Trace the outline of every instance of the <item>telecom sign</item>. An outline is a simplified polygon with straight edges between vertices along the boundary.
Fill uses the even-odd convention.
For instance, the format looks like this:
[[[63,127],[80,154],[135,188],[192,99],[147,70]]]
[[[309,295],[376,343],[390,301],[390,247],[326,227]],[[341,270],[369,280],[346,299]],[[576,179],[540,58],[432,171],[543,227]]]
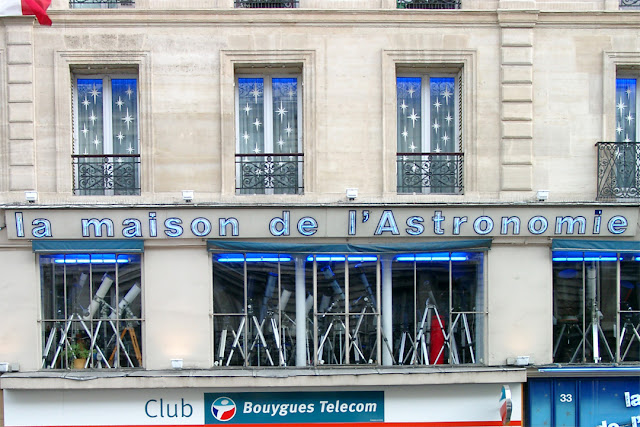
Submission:
[[[376,422],[384,422],[384,393],[380,391],[356,391],[352,392],[287,392],[265,393],[205,393],[204,397],[205,405],[205,424],[277,424],[333,422],[349,423]]]

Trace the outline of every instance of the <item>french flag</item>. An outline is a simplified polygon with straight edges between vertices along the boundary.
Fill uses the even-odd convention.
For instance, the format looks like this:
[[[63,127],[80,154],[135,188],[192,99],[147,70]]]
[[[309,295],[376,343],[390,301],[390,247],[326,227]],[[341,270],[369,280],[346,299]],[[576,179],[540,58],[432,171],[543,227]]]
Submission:
[[[9,16],[36,15],[35,16],[41,25],[52,25],[52,21],[48,16],[46,12],[47,8],[50,6],[51,0],[0,0],[0,17]]]

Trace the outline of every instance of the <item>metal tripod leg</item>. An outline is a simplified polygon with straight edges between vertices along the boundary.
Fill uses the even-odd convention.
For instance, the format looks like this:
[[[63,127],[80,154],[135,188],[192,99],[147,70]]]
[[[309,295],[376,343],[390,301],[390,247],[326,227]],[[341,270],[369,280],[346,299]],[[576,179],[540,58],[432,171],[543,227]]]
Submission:
[[[632,333],[631,337],[621,358],[621,361],[624,361],[634,341],[634,340],[638,340],[639,345],[640,343],[640,335],[638,332],[638,328],[640,328],[640,323],[637,328],[636,326],[629,322],[626,322],[623,326],[620,339],[621,348],[624,337],[625,332],[627,328],[631,328]]]
[[[277,323],[274,317],[271,317],[270,321],[274,337],[274,339],[279,358],[279,365],[282,366],[286,366],[280,338],[279,333],[279,329],[277,325]]]
[[[257,336],[265,349],[265,352],[267,356],[269,362],[271,366],[274,366],[274,363],[269,351],[266,341],[266,340],[263,334],[261,324],[260,324],[255,316],[252,316],[253,321],[256,327]]]
[[[238,333],[234,332],[234,340],[229,354],[226,362],[226,366],[229,366],[231,360],[233,355],[236,348],[238,348],[240,353],[242,357],[246,360],[244,353],[241,347],[238,347],[239,341],[242,335],[244,328],[246,319],[243,315],[239,326],[237,332]]]

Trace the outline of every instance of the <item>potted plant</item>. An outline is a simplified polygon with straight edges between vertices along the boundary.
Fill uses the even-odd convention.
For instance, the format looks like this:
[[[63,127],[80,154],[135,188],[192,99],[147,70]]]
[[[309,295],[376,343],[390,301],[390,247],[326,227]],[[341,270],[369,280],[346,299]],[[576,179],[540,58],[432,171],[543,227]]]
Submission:
[[[74,369],[84,369],[87,360],[90,354],[88,348],[87,350],[83,343],[71,343],[67,348],[65,352],[68,360],[72,361],[72,365]]]

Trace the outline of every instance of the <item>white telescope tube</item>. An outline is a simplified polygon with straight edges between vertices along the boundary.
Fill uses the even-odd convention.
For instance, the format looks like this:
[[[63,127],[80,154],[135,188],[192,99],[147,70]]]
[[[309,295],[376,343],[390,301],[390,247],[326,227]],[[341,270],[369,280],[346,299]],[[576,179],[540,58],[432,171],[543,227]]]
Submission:
[[[102,301],[108,292],[110,288],[113,283],[113,279],[106,274],[103,276],[101,284],[98,289],[88,308],[88,315],[84,316],[84,320],[91,320],[99,308]]]
[[[132,302],[136,299],[141,292],[141,289],[137,282],[130,289],[120,302],[118,308],[118,316],[122,317],[123,312],[127,309]],[[117,316],[115,311],[112,311],[110,318],[111,320],[115,320]]]

